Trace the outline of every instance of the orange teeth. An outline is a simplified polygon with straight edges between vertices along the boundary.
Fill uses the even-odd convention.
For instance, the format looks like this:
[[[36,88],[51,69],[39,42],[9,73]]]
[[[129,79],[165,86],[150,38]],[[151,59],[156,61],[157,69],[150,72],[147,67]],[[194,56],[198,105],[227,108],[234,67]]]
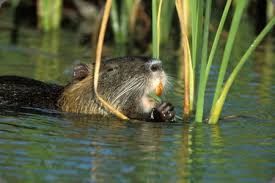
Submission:
[[[156,88],[156,94],[157,96],[161,96],[163,91],[163,85],[161,81]]]

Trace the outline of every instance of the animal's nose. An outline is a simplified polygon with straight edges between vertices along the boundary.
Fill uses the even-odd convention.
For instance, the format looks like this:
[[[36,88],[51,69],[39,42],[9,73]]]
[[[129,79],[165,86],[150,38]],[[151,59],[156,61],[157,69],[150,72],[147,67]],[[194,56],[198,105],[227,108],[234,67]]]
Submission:
[[[162,64],[160,60],[153,60],[152,62],[151,60],[149,67],[152,72],[155,72],[163,70],[162,69]]]

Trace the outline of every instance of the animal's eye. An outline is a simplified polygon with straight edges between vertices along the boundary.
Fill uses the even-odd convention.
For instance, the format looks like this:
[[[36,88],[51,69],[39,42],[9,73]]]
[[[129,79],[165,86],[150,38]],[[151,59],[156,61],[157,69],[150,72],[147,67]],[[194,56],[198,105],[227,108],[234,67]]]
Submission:
[[[109,72],[110,72],[114,70],[114,68],[110,68],[106,71]]]
[[[118,67],[116,66],[111,66],[113,67],[109,67],[107,70],[107,72],[112,72],[118,69]]]

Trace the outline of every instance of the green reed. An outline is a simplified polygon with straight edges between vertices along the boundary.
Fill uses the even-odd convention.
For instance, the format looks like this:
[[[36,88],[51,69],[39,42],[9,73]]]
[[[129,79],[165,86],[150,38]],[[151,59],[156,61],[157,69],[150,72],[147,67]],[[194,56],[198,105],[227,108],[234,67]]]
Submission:
[[[196,121],[198,122],[202,122],[203,114],[204,99],[205,93],[205,89],[204,91],[206,84],[205,79],[205,75],[207,62],[208,44],[209,30],[210,18],[211,10],[212,0],[207,0],[206,3],[205,18],[203,34],[203,40],[201,61],[200,70],[199,86],[198,90],[198,94],[197,107],[198,105],[196,112]]]
[[[38,0],[37,3],[38,12],[38,16],[39,28],[44,31],[47,32],[53,30],[58,29],[60,26],[62,11],[63,0],[54,0],[56,1],[48,0]]]
[[[17,7],[20,2],[20,0],[11,0],[11,5],[13,8]]]
[[[132,16],[132,12],[135,1],[136,0],[129,0],[121,1],[121,3],[119,5],[117,0],[114,0],[112,3],[111,14],[111,22],[112,28],[114,35],[115,41],[118,45],[125,44],[127,43],[129,34],[129,27],[130,17]]]
[[[163,0],[161,11],[160,22],[160,27],[161,31],[160,38],[160,44],[165,43],[169,41],[169,36],[171,31],[172,25],[173,17],[175,10],[175,8],[174,1],[168,0]]]
[[[156,58],[160,57],[159,56],[158,53],[159,53],[158,36],[159,32],[157,30],[157,22],[158,6],[158,0],[152,0],[152,40],[153,38],[152,43],[153,57]]]
[[[200,81],[201,85],[198,96],[198,106],[196,114],[196,121],[201,122],[202,122],[203,118],[204,102],[204,101],[206,86],[208,79],[208,78],[210,71],[214,58],[220,38],[225,21],[229,11],[230,5],[231,7],[232,0],[228,0],[226,4],[217,30],[213,43],[209,56],[205,70],[204,76],[202,81]]]
[[[190,2],[192,37],[191,36],[192,44],[191,50],[192,54],[192,62],[189,71],[190,73],[198,71],[199,75],[198,89],[197,93],[196,118],[196,122],[202,122],[204,118],[204,104],[206,87],[211,67],[216,54],[219,41],[229,10],[232,4],[233,0],[227,0],[212,46],[209,54],[208,55],[209,33],[212,0],[201,1],[199,0],[192,0]],[[209,119],[209,124],[214,124],[218,122],[226,97],[232,84],[240,70],[249,57],[265,36],[274,26],[274,17],[269,23],[260,35],[256,39],[239,62],[226,82],[224,81],[225,75],[228,69],[227,68],[231,55],[232,50],[244,10],[248,3],[248,0],[240,0],[238,1],[234,1],[234,12],[230,30],[224,50],[219,73],[211,111]],[[179,16],[182,20],[181,14],[183,14],[181,10],[177,8]],[[188,82],[195,84],[196,76]],[[199,71],[196,65],[199,65]]]
[[[262,31],[253,42],[249,48],[245,53],[232,72],[224,86],[224,87],[217,101],[213,107],[212,112],[210,116],[209,123],[212,124],[216,124],[218,121],[222,108],[224,104],[225,100],[230,88],[235,80],[238,74],[243,66],[248,60],[249,57],[261,42],[268,33],[274,28],[275,22],[275,17],[273,17]]]
[[[221,66],[219,74],[214,97],[212,107],[214,106],[217,100],[221,93],[222,87],[224,80],[225,75],[229,61],[231,53],[234,43],[238,29],[241,19],[243,11],[246,6],[248,1],[246,0],[241,0],[237,2],[236,3],[236,8],[231,25],[230,31],[229,32],[227,41],[224,52],[221,64]]]

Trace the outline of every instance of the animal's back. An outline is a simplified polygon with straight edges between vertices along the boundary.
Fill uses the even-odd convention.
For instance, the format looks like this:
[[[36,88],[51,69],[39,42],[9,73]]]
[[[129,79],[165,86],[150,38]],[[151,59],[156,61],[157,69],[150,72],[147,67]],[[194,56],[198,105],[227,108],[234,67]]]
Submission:
[[[63,91],[64,87],[59,85],[45,83],[43,82],[28,78],[15,76],[0,76],[0,107],[27,107],[38,108],[53,109],[57,109],[57,101],[59,97]]]

